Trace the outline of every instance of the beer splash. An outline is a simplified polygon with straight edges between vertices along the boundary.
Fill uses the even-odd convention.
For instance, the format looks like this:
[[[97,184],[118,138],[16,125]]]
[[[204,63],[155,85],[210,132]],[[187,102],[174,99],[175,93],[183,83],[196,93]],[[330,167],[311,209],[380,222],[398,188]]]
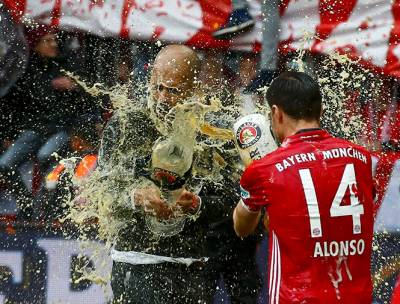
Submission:
[[[68,207],[68,211],[62,221],[72,221],[79,228],[79,237],[84,248],[94,239],[102,241],[108,250],[115,245],[120,231],[129,224],[136,222],[133,214],[138,213],[145,219],[153,235],[149,236],[156,241],[165,235],[165,229],[179,234],[186,221],[196,221],[198,214],[180,215],[170,221],[160,221],[153,215],[132,204],[131,199],[132,188],[154,188],[155,186],[149,179],[136,176],[135,164],[143,160],[143,156],[151,155],[156,141],[162,138],[169,138],[177,145],[184,146],[196,155],[192,168],[192,178],[186,185],[191,192],[199,193],[204,182],[211,181],[223,185],[221,172],[236,153],[232,147],[226,149],[225,144],[231,142],[233,137],[230,128],[237,106],[224,107],[218,97],[197,96],[170,109],[166,115],[167,119],[161,121],[148,109],[146,97],[142,95],[133,98],[128,95],[130,88],[123,86],[117,86],[111,89],[105,89],[100,85],[89,86],[70,74],[86,91],[96,96],[107,94],[112,102],[114,115],[104,132],[99,157],[97,169],[86,178],[77,180],[73,178],[73,171],[80,158],[74,158],[63,160],[71,177],[75,194],[65,198],[65,203]],[[107,293],[111,274],[103,269],[92,269],[85,263],[78,271],[82,275],[75,282],[86,280],[102,285]],[[92,260],[104,258],[104,251],[93,251]],[[230,175],[236,184],[239,180],[240,172]],[[151,134],[147,131],[146,123],[153,126]],[[223,155],[225,148],[228,152],[227,156]]]
[[[289,69],[306,72],[317,79],[320,85],[322,97],[322,108],[321,126],[335,136],[349,140],[358,144],[365,145],[365,122],[361,116],[362,108],[368,97],[373,95],[376,81],[370,72],[358,66],[358,62],[351,59],[345,55],[334,52],[327,55],[314,58],[308,53],[303,51],[298,53],[296,57],[289,62]],[[364,90],[362,93],[361,88]]]
[[[118,86],[111,89],[105,89],[99,84],[89,87],[81,81],[77,81],[85,90],[94,95],[104,94],[110,96],[114,109],[115,125],[108,128],[110,132],[103,137],[103,144],[108,141],[115,141],[112,156],[99,159],[99,168],[84,183],[75,186],[81,190],[78,197],[69,201],[70,210],[66,218],[75,222],[81,229],[82,239],[89,239],[89,233],[96,227],[98,239],[104,241],[108,249],[114,245],[120,231],[132,218],[132,213],[141,212],[144,218],[152,217],[139,208],[135,208],[131,202],[131,189],[138,188],[154,187],[153,183],[145,178],[135,176],[135,164],[142,155],[151,155],[155,140],[164,137],[173,138],[180,145],[189,145],[196,155],[191,174],[197,179],[197,189],[190,184],[191,190],[198,193],[203,181],[211,181],[223,185],[221,174],[230,158],[238,159],[238,153],[234,147],[225,145],[233,139],[231,124],[243,113],[241,97],[235,96],[238,102],[230,106],[224,106],[217,97],[210,102],[198,96],[196,100],[189,100],[170,109],[165,115],[167,119],[161,120],[150,110],[150,119],[154,124],[157,133],[153,140],[142,140],[150,134],[142,133],[142,137],[131,134],[131,128],[143,128],[132,123],[131,119],[140,119],[149,110],[145,104],[153,102],[144,96],[129,97],[129,92],[132,88]],[[320,83],[323,96],[323,125],[333,134],[358,142],[364,126],[358,112],[345,108],[347,93],[351,90],[360,90],[364,83],[375,83],[368,71],[355,67],[356,63],[343,55],[333,53],[318,62],[312,62],[310,67],[304,58],[309,55],[303,50],[295,60],[298,70],[314,73]],[[239,181],[241,167],[237,162],[233,180]],[[253,112],[267,112],[269,107],[262,105],[257,105]],[[96,279],[92,272],[89,277],[100,282],[107,279]],[[226,124],[220,124],[221,119],[230,122]],[[155,240],[160,232],[154,231]],[[371,85],[371,93],[375,89]],[[213,165],[209,167],[210,159]],[[215,152],[210,149],[218,148]]]
[[[131,218],[132,212],[142,212],[144,217],[155,217],[134,206],[131,202],[131,189],[154,187],[153,183],[149,180],[135,175],[135,163],[142,160],[143,156],[151,155],[155,141],[161,138],[168,138],[175,144],[192,151],[196,156],[193,166],[192,171],[198,185],[192,183],[188,184],[189,189],[198,193],[201,189],[202,181],[220,182],[222,178],[220,171],[226,164],[226,160],[217,152],[212,153],[212,166],[204,165],[204,160],[209,157],[210,147],[221,147],[233,138],[232,133],[229,129],[217,127],[206,121],[206,116],[212,112],[218,112],[223,108],[220,100],[216,96],[205,100],[205,96],[197,96],[170,109],[164,116],[168,119],[160,120],[152,110],[151,97],[147,108],[145,97],[141,95],[139,101],[128,97],[129,88],[120,86],[107,90],[97,83],[90,87],[69,73],[87,92],[95,96],[105,94],[109,96],[113,104],[114,116],[105,131],[99,155],[99,167],[84,181],[74,181],[74,187],[79,189],[79,193],[74,199],[67,199],[69,210],[64,220],[70,220],[77,224],[81,231],[81,239],[85,240],[91,238],[90,231],[97,228],[97,238],[105,242],[108,248],[113,246],[119,232]],[[145,136],[151,136],[145,132],[131,134],[134,128],[142,129],[145,123],[153,123],[157,131],[153,139],[146,140]],[[225,107],[225,118],[227,112],[232,113],[233,107]],[[222,116],[218,115],[208,121],[222,120]],[[109,142],[113,142],[111,151],[105,151]],[[140,122],[146,115],[146,111],[151,120]],[[199,140],[198,133],[203,134],[207,138]],[[240,174],[236,174],[237,182]],[[156,238],[158,231],[154,231]]]

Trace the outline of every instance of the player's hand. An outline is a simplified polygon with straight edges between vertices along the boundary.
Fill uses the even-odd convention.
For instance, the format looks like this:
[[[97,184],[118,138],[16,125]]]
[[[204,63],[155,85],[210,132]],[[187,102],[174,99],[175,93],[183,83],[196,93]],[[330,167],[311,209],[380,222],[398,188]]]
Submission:
[[[161,199],[159,189],[155,188],[145,188],[141,189],[136,189],[132,191],[131,196],[131,200],[135,207],[141,207],[144,211],[152,214],[160,219],[167,219],[173,216],[173,211],[172,209],[165,200]]]
[[[183,190],[183,191],[177,200],[176,204],[175,204],[178,209],[179,210],[183,213],[193,213],[197,212],[197,211],[200,206],[200,197],[195,194],[186,190]]]

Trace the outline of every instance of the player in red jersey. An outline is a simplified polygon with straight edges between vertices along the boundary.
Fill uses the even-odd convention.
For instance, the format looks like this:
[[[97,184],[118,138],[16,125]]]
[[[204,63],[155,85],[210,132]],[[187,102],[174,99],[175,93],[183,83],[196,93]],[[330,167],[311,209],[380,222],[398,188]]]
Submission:
[[[265,207],[269,220],[269,303],[372,303],[372,290],[370,262],[373,226],[373,186],[371,157],[369,152],[363,148],[348,141],[332,137],[328,132],[320,129],[321,95],[317,82],[305,73],[295,72],[284,72],[273,81],[267,92],[267,99],[271,109],[271,126],[277,141],[281,142],[281,147],[259,160],[253,162],[245,171],[241,180],[241,199],[234,212],[234,228],[238,235],[245,236],[253,232],[259,221],[261,214],[261,209]]]

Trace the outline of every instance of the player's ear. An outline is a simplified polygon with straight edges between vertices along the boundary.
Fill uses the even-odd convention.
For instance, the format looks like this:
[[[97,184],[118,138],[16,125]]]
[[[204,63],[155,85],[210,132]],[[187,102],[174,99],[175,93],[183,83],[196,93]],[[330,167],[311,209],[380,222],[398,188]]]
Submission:
[[[275,105],[272,106],[275,107],[275,116],[277,121],[281,124],[283,123],[284,117],[284,113],[281,108]]]
[[[283,117],[282,116],[282,112],[280,108],[276,105],[272,105],[271,108],[271,119],[274,123],[280,123],[281,125]]]
[[[272,105],[270,109],[271,109],[270,114],[271,112],[271,118],[274,117],[276,118],[277,112],[279,110],[277,106],[276,105]]]

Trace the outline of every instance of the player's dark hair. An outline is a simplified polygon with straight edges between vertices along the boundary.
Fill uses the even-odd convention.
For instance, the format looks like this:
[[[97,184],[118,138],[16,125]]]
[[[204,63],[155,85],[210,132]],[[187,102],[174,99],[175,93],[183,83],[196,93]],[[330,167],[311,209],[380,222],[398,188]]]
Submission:
[[[316,120],[320,119],[322,103],[322,97],[319,86],[317,81],[307,74],[302,72],[292,71],[282,72],[277,78],[275,78],[272,82],[266,93],[266,98],[269,106],[275,105],[281,108],[286,114],[295,119]]]

